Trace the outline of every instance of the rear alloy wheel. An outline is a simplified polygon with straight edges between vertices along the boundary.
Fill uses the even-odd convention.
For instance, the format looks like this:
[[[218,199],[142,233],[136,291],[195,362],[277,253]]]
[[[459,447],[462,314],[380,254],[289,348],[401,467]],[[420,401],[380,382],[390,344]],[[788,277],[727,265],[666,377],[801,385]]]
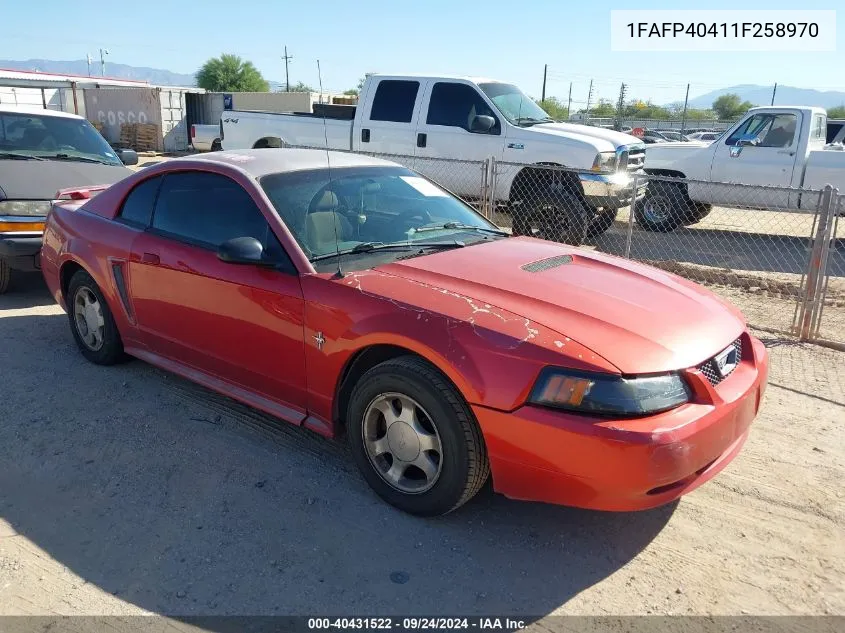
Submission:
[[[480,430],[470,410],[454,387],[433,367],[420,358],[405,356],[386,361],[372,368],[363,375],[354,389],[347,412],[347,432],[354,459],[366,481],[385,501],[404,511],[421,516],[438,516],[456,509],[473,497],[484,484],[489,474],[489,466]]]
[[[124,355],[122,342],[111,312],[98,286],[87,272],[80,270],[73,275],[69,284],[67,296],[68,316],[73,335],[82,354],[90,361],[96,364],[111,365],[123,359]]]
[[[11,268],[7,261],[3,259],[0,259],[0,294],[4,294],[8,291],[11,281]]]

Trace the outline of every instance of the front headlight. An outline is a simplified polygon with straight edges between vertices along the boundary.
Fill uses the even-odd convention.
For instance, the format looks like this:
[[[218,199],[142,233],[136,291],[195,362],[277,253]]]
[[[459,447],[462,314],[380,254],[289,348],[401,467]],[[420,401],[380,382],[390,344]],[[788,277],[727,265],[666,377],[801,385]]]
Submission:
[[[592,167],[592,171],[604,173],[611,173],[615,171],[617,166],[617,156],[616,152],[601,152],[597,154]]]
[[[0,215],[15,216],[46,216],[50,210],[52,205],[52,201],[22,200],[7,200],[5,201],[0,201]]]
[[[595,415],[612,416],[638,416],[666,411],[689,401],[690,391],[680,375],[674,373],[655,376],[628,378],[614,375],[583,372],[558,368],[546,368],[541,373],[529,397],[531,403]]]

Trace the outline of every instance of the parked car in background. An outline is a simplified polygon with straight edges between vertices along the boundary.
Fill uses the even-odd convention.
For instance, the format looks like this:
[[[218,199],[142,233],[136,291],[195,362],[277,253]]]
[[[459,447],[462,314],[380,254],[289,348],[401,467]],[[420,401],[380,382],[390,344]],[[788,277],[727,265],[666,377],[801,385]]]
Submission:
[[[193,149],[200,152],[209,151],[218,151],[222,149],[221,144],[221,138],[222,132],[220,124],[192,124],[190,128],[190,141]]]
[[[644,142],[649,144],[670,142],[668,139],[660,133],[654,130],[644,130],[642,136],[640,137]]]
[[[80,187],[111,184],[133,173],[124,164],[135,164],[139,161],[134,150],[115,150],[84,117],[50,110],[0,105],[0,295],[8,290],[13,270],[28,271],[37,270],[45,218],[58,191],[71,186]]]
[[[698,132],[687,135],[688,140],[697,141],[701,141],[710,142],[714,141],[722,135],[718,132]]]
[[[711,205],[749,207],[751,202],[746,191],[729,183],[778,187],[758,190],[754,198],[755,208],[785,208],[815,210],[818,203],[818,194],[800,192],[799,188],[818,190],[829,184],[845,190],[845,152],[826,146],[826,114],[823,108],[798,106],[768,106],[750,109],[745,116],[709,145],[677,143],[649,148],[645,169],[649,174],[690,179],[690,182],[651,181],[645,201],[636,207],[636,219],[641,227],[653,231],[671,231],[679,226],[693,224],[708,215]]]
[[[658,269],[594,251],[504,233],[465,203],[406,167],[367,156],[321,150],[267,149],[216,152],[162,163],[139,172],[87,202],[58,203],[49,215],[41,258],[44,277],[56,301],[67,310],[70,330],[84,358],[105,366],[129,354],[290,422],[332,438],[344,433],[365,480],[384,500],[409,513],[440,516],[471,500],[492,473],[493,489],[512,498],[615,511],[644,509],[669,503],[715,476],[739,453],[759,408],[767,382],[767,351],[748,330],[740,312],[706,289]]]
[[[673,130],[654,130],[669,141],[675,141],[686,142],[690,140],[685,135],[681,134],[681,132]]]
[[[227,110],[222,117],[223,149],[269,148],[286,146],[323,147],[388,155],[462,196],[479,198],[485,174],[478,163],[492,157],[499,161],[528,165],[501,169],[495,178],[495,199],[510,206],[515,234],[529,234],[535,229],[545,236],[557,236],[567,243],[580,244],[590,235],[600,235],[612,225],[619,209],[645,190],[633,191],[632,173],[641,170],[646,148],[638,138],[601,127],[556,122],[515,85],[487,79],[439,76],[399,76],[369,75],[364,82],[358,106],[333,106],[314,113],[276,113]],[[563,166],[579,169],[581,173],[551,169],[544,166]]]

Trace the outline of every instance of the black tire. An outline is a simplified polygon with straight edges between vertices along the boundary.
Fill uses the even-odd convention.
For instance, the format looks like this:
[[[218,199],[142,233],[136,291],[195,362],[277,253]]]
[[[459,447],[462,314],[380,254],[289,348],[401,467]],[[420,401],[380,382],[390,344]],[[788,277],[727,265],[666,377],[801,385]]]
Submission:
[[[645,230],[653,232],[670,232],[683,225],[686,217],[690,210],[690,202],[686,192],[681,184],[662,181],[651,181],[648,186],[647,192],[644,198],[635,205],[635,218],[639,226]]]
[[[125,360],[125,353],[120,335],[108,305],[101,291],[94,280],[87,272],[80,270],[75,273],[69,282],[66,302],[68,318],[73,336],[83,356],[91,362],[100,365],[111,365]],[[103,319],[102,332],[102,344],[98,347],[93,347],[86,342],[81,331],[82,326],[78,321],[75,311],[76,302],[83,292],[88,292],[95,297],[100,307]]]
[[[688,212],[683,222],[684,226],[691,226],[703,220],[712,210],[712,205],[703,203],[699,203],[690,201],[690,204]]]
[[[619,208],[605,208],[598,211],[588,225],[587,234],[587,238],[595,238],[605,233],[614,224],[619,212]]]
[[[221,151],[222,149],[222,144],[220,140],[221,139],[215,139],[212,144],[211,147],[210,151],[214,152],[215,151]]]
[[[533,235],[536,228],[536,236],[542,239],[565,243],[575,246],[583,244],[586,239],[589,224],[594,215],[581,196],[573,192],[556,188],[540,192],[528,198],[516,209],[513,219],[513,235]]]
[[[0,295],[4,294],[8,291],[11,281],[11,268],[7,261],[1,258],[0,259]]]
[[[489,462],[480,429],[471,411],[459,393],[442,374],[422,359],[411,356],[402,356],[384,362],[372,368],[363,375],[354,388],[347,411],[347,432],[354,459],[365,480],[382,499],[405,512],[421,516],[437,516],[451,512],[470,500],[483,486],[489,475]],[[384,479],[369,456],[364,436],[366,414],[371,404],[386,394],[400,394],[419,403],[431,420],[441,447],[438,475],[431,488],[417,493],[405,492],[396,488]]]

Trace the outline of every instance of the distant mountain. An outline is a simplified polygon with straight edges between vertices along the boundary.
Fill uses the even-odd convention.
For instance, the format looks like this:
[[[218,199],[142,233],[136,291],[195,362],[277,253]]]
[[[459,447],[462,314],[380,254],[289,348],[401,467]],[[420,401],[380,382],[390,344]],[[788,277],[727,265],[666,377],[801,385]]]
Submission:
[[[845,92],[837,91],[821,91],[817,90],[778,85],[775,96],[775,105],[793,105],[816,106],[827,108],[845,105]],[[756,105],[771,105],[773,86],[747,85],[738,85],[716,90],[689,100],[689,107],[705,109],[711,107],[713,102],[721,95],[732,93],[739,95],[743,101],[748,101]]]
[[[108,77],[148,82],[155,85],[178,86],[190,87],[196,85],[196,80],[194,74],[185,74],[175,73],[167,70],[133,66],[111,62],[107,58],[105,70]],[[80,75],[84,76],[88,75],[88,65],[86,60],[61,61],[38,59],[32,59],[24,61],[0,60],[0,68],[25,71],[37,71],[50,73]],[[100,76],[100,63],[97,59],[91,63],[91,76]]]

